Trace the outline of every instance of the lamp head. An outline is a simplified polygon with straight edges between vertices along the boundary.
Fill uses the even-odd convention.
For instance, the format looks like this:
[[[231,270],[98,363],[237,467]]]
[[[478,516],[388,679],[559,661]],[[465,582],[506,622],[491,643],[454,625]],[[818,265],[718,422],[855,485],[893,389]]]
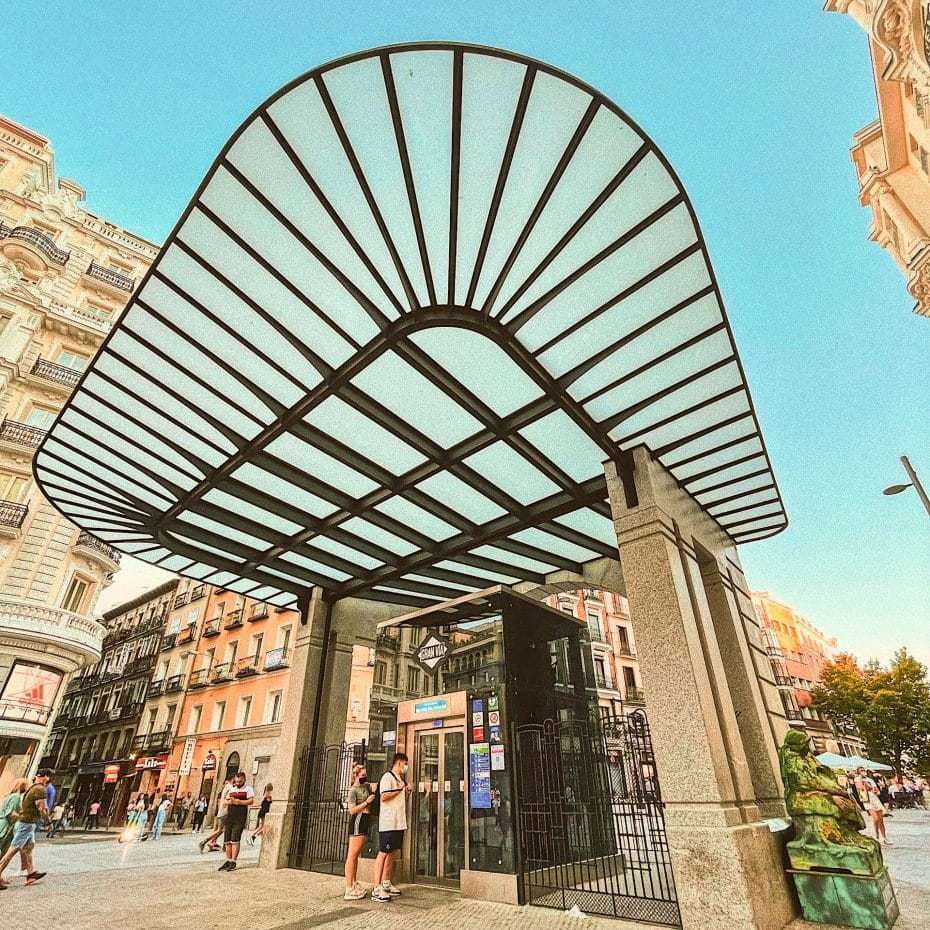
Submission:
[[[890,486],[884,489],[882,493],[887,496],[896,495],[906,490],[912,486],[910,482],[906,484],[898,484]]]

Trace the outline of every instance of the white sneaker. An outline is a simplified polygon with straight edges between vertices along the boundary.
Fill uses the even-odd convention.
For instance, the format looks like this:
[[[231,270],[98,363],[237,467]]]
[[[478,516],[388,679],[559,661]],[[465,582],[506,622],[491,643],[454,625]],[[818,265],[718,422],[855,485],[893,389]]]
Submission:
[[[402,894],[401,890],[391,883],[389,883],[386,885],[382,884],[382,890],[384,891],[392,897],[398,896]]]
[[[371,894],[372,900],[380,902],[391,902],[391,895],[384,888],[377,886],[372,890]]]
[[[364,899],[368,894],[360,888],[357,883],[351,887],[346,887],[343,899],[347,901]]]

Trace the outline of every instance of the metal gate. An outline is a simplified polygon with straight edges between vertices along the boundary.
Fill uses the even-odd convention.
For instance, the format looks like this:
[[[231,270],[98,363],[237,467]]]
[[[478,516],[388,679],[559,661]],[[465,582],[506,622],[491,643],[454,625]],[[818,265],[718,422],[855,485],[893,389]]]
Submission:
[[[638,710],[630,714],[607,717],[599,721],[553,722],[515,727],[516,812],[520,849],[520,882],[523,903],[567,909],[577,904],[582,912],[680,927],[680,920],[665,828],[662,802],[655,767],[646,712]]]
[[[354,763],[366,761],[366,743],[356,743],[304,748],[301,756],[298,786],[295,802],[294,825],[289,852],[289,867],[340,875],[344,868],[348,846],[348,829],[350,817],[347,807],[347,800],[352,781],[351,771]]]

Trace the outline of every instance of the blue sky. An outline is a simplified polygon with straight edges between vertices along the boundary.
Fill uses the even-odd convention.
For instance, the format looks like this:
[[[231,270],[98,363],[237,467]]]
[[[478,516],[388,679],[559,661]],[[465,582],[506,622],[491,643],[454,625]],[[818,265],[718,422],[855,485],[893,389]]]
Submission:
[[[579,3],[280,3],[270,2],[14,3],[7,18],[23,24],[0,60],[0,111],[52,139],[60,172],[88,189],[88,208],[159,243],[169,232],[224,141],[260,102],[294,76],[344,53],[393,42],[448,38],[499,46],[543,59],[587,80],[627,110],[667,153],[691,196],[706,236],[792,524],[783,535],[741,550],[751,585],[777,594],[862,657],[886,658],[902,643],[930,663],[930,522],[913,493],[883,498],[881,488],[904,479],[898,457],[905,452],[930,486],[930,425],[927,379],[930,321],[914,316],[902,276],[888,255],[867,240],[868,212],[857,205],[857,183],[848,152],[853,133],[877,116],[865,36],[849,17],[822,13],[820,1],[759,4],[722,0],[713,4],[638,0]],[[144,582],[145,575],[127,571],[112,595]],[[37,16],[47,27],[28,28]]]

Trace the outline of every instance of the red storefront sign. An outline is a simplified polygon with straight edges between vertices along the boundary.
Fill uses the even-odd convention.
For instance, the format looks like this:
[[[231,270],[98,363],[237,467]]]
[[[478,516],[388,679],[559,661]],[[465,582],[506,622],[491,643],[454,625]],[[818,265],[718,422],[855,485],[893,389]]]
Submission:
[[[167,768],[168,760],[168,754],[164,753],[156,756],[151,756],[147,757],[143,756],[136,759],[135,766],[136,770],[162,770]]]
[[[118,782],[120,778],[121,766],[120,764],[109,764],[104,767],[104,784],[110,784]]]
[[[208,752],[204,758],[201,767],[202,771],[206,772],[215,770],[217,767],[217,756],[212,752]]]

